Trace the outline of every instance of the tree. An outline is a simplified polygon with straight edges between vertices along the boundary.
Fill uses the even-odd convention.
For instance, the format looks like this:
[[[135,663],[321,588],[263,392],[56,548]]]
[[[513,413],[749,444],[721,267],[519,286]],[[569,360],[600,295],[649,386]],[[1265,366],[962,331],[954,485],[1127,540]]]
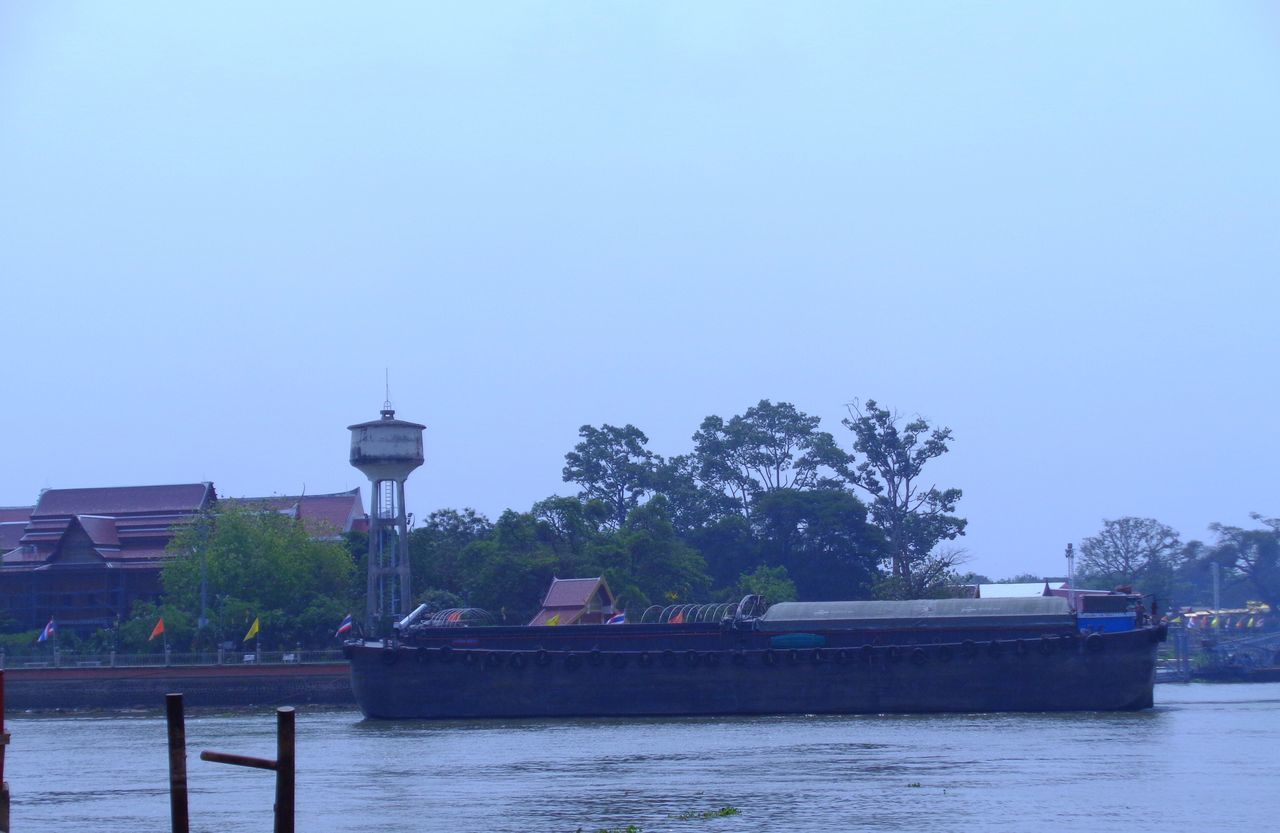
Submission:
[[[985,583],[1008,584],[1035,583],[1042,582],[1048,580],[1036,574],[1026,573],[1015,575],[1011,577],[999,579],[994,582],[982,582]]]
[[[1209,555],[1211,559],[1237,572],[1256,592],[1259,600],[1269,605],[1272,611],[1280,611],[1280,518],[1265,518],[1257,513],[1251,513],[1251,518],[1263,525],[1262,529],[1246,529],[1214,523],[1209,527],[1219,538]]]
[[[459,593],[465,582],[465,565],[461,557],[466,547],[475,542],[484,539],[492,533],[493,525],[487,517],[470,508],[460,510],[444,509],[434,511],[428,515],[424,523],[410,532],[409,541],[411,571],[417,594],[435,590]]]
[[[771,567],[761,565],[754,572],[741,574],[738,584],[738,593],[743,596],[751,594],[763,597],[768,604],[795,601],[798,597],[796,586],[791,580],[785,566]]]
[[[885,556],[884,539],[879,531],[867,522],[867,508],[847,490],[815,489],[805,491],[779,490],[759,495],[753,509],[753,526],[757,534],[759,558],[765,565],[784,567],[800,598],[807,600],[837,600],[867,597],[878,577],[877,564]]]
[[[703,481],[700,474],[702,466],[694,455],[679,455],[663,461],[655,473],[654,490],[666,497],[672,522],[682,535],[688,535],[715,525],[732,515],[741,519],[740,504],[715,484]]]
[[[354,565],[343,543],[313,540],[300,522],[279,513],[250,505],[221,505],[202,522],[179,530],[168,547],[173,556],[165,565],[162,575],[166,606],[197,615],[201,609],[201,585],[204,581],[212,633],[202,636],[205,641],[239,640],[242,624],[261,617],[263,633],[283,645],[301,641],[309,645],[328,644],[337,621],[357,607],[352,595]]]
[[[750,522],[735,512],[718,519],[708,525],[685,532],[681,537],[704,558],[713,586],[720,589],[735,587],[739,576],[744,572],[749,572],[761,564],[760,544]]]
[[[817,488],[835,482],[824,471],[845,465],[848,457],[839,450],[830,434],[819,430],[820,418],[808,416],[786,402],[774,403],[764,399],[743,414],[726,421],[715,415],[706,417],[693,438],[699,478],[731,496],[744,515],[750,515],[752,501],[760,494],[779,490]]]
[[[629,424],[620,428],[606,424],[598,429],[589,425],[580,426],[579,434],[582,439],[565,457],[566,463],[562,471],[563,480],[580,485],[579,498],[585,501],[599,500],[608,507],[610,523],[617,529],[625,523],[627,515],[652,488],[654,475],[661,461],[658,456],[647,450],[648,437],[639,429]]]
[[[853,451],[863,457],[862,461],[841,471],[852,485],[863,490],[872,497],[871,516],[887,540],[892,582],[885,589],[892,594],[916,594],[932,586],[962,560],[958,550],[944,555],[933,555],[938,543],[963,535],[967,521],[951,514],[962,495],[960,488],[940,490],[933,485],[925,487],[920,481],[926,463],[946,453],[952,435],[949,428],[932,429],[927,421],[919,416],[899,428],[900,416],[878,406],[874,400],[867,400],[864,408],[853,402],[843,423],[854,435]]]
[[[908,576],[882,575],[874,588],[874,597],[887,600],[908,599],[949,598],[955,596],[958,585],[972,583],[964,580],[958,568],[968,560],[967,552],[962,548],[949,547],[935,550],[916,564]]]
[[[1139,585],[1145,579],[1152,579],[1171,570],[1173,561],[1181,550],[1183,545],[1176,531],[1152,518],[1123,517],[1115,520],[1104,520],[1102,530],[1096,535],[1084,539],[1081,544],[1081,571],[1090,578],[1114,584]]]
[[[486,609],[504,621],[520,623],[529,619],[537,609],[551,581],[559,572],[559,560],[555,551],[548,543],[544,527],[533,514],[507,510],[497,519],[491,535],[467,546],[462,554],[464,582],[459,595],[470,605]]]
[[[608,520],[608,507],[596,500],[585,504],[576,498],[552,496],[534,504],[530,513],[538,520],[541,538],[554,550],[562,564],[575,565],[582,561],[591,543],[600,536],[602,527]]]
[[[699,553],[680,540],[669,517],[665,498],[657,496],[646,504],[633,510],[623,528],[597,542],[591,553],[600,566],[622,606],[633,609],[653,604],[700,600],[705,598],[710,586],[705,561]]]

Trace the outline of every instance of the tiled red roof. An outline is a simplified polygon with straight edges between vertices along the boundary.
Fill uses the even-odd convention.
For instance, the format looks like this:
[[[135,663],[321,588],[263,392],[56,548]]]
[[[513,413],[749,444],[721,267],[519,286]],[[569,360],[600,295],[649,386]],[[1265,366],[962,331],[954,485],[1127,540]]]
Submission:
[[[359,488],[349,492],[331,495],[306,496],[299,501],[298,514],[302,519],[309,533],[313,535],[340,534],[351,530],[354,521],[365,516]]]
[[[79,515],[77,519],[95,546],[119,546],[120,542],[114,518],[88,515]]]
[[[363,507],[360,488],[348,492],[297,496],[278,496],[223,499],[224,503],[252,506],[302,519],[309,534],[316,537],[336,536],[359,528],[362,523],[367,524],[367,515]]]
[[[201,510],[216,496],[211,482],[193,484],[67,489],[49,489],[42,494],[32,514],[33,519],[43,516],[152,514],[189,513]]]
[[[25,522],[0,522],[0,555],[18,546],[26,526]]]
[[[34,507],[0,507],[0,523],[26,522],[31,515]]]
[[[565,607],[580,608],[586,605],[594,592],[603,580],[602,577],[576,579],[554,579],[542,604],[542,608],[561,608]]]

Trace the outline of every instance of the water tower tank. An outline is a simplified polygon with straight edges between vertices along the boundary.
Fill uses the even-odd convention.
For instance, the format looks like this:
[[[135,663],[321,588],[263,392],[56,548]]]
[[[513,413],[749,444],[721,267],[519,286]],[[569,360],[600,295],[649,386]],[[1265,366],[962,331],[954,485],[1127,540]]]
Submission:
[[[424,463],[423,440],[424,425],[396,419],[393,410],[384,407],[379,420],[348,426],[351,433],[350,463],[374,482],[385,481],[404,481],[410,473]]]

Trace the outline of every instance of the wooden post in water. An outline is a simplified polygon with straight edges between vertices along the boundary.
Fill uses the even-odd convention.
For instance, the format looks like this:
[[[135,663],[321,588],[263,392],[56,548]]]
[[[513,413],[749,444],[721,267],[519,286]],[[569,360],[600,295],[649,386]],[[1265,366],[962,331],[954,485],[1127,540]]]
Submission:
[[[10,740],[10,736],[5,727],[4,682],[4,670],[0,667],[0,833],[10,833],[10,797],[9,786],[4,778],[4,772],[5,754]]]
[[[201,752],[200,760],[274,771],[276,775],[276,797],[274,809],[274,833],[295,833],[295,770],[296,766],[295,743],[295,711],[290,706],[277,709],[277,759],[273,760],[207,750]]]
[[[295,716],[293,708],[285,707],[277,709],[277,758],[276,781],[275,833],[294,833],[295,827]]]
[[[189,833],[189,822],[187,784],[185,731],[183,697],[182,693],[168,693],[166,697],[166,706],[168,737],[171,814],[172,833]]]

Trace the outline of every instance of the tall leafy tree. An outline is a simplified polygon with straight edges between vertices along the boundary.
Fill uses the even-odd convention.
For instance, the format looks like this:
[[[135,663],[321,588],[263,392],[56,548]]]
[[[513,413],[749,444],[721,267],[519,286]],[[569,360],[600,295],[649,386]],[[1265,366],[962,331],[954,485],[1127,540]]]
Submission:
[[[166,605],[196,615],[200,611],[202,581],[216,640],[238,639],[245,619],[261,618],[263,633],[286,644],[328,642],[332,635],[331,627],[358,603],[352,596],[354,565],[346,548],[339,542],[313,540],[299,521],[261,507],[223,504],[203,523],[180,529],[168,547],[175,556],[166,563],[162,576]]]
[[[768,566],[784,567],[800,598],[808,600],[832,600],[868,597],[878,577],[877,564],[885,556],[884,537],[867,520],[867,508],[848,491],[837,489],[779,490],[758,496],[753,509],[753,525],[757,530],[759,558]]]
[[[627,515],[651,489],[660,458],[647,449],[648,438],[641,430],[630,424],[620,427],[604,424],[599,428],[584,424],[579,430],[580,442],[565,457],[566,463],[562,471],[563,481],[577,484],[580,488],[579,497],[585,501],[600,501],[609,509],[608,522],[617,529],[625,523]]]
[[[1249,584],[1257,599],[1269,605],[1273,611],[1280,611],[1280,518],[1266,518],[1257,513],[1251,513],[1251,517],[1261,524],[1261,528],[1247,529],[1214,523],[1209,527],[1217,536],[1217,540],[1209,554],[1210,558],[1234,571]]]
[[[739,579],[737,593],[741,595],[749,594],[762,596],[769,603],[797,601],[798,597],[797,588],[790,578],[787,569],[781,566],[773,567],[762,565],[752,572],[742,574]]]
[[[865,407],[853,402],[843,423],[854,435],[853,450],[862,459],[842,470],[849,482],[870,495],[872,519],[886,537],[891,576],[890,595],[905,596],[928,595],[929,586],[944,579],[959,560],[959,551],[935,553],[938,543],[963,535],[967,520],[951,514],[962,495],[960,488],[940,489],[922,478],[927,463],[945,454],[952,436],[949,428],[933,428],[921,416],[905,422],[895,413],[879,407],[874,400],[866,400]]]
[[[693,437],[699,478],[731,496],[744,516],[750,514],[752,502],[758,495],[778,490],[815,488],[835,482],[827,470],[842,467],[847,461],[847,456],[836,445],[830,434],[819,430],[820,419],[806,415],[789,403],[763,400],[727,421],[716,415],[707,417]]]
[[[1113,520],[1104,520],[1103,527],[1097,535],[1086,538],[1081,542],[1081,571],[1090,579],[1112,584],[1147,585],[1146,589],[1162,594],[1183,547],[1179,534],[1170,527],[1154,519],[1128,516]]]
[[[412,576],[416,594],[436,590],[458,594],[464,585],[466,565],[462,557],[466,547],[489,536],[493,530],[493,523],[485,516],[470,508],[458,509],[443,509],[434,511],[428,515],[423,524],[410,532],[409,543]]]
[[[657,468],[654,490],[665,496],[672,521],[679,533],[686,537],[713,526],[732,516],[741,519],[740,506],[736,501],[713,483],[705,482],[701,476],[702,466],[694,455],[680,455],[667,459]]]
[[[490,535],[467,546],[462,555],[465,578],[459,595],[470,605],[486,609],[508,622],[519,624],[531,617],[536,611],[551,580],[558,575],[559,558],[547,539],[544,528],[533,514],[507,510],[498,518]]]
[[[632,609],[649,605],[705,599],[710,587],[705,561],[697,551],[680,540],[669,517],[665,498],[659,496],[632,511],[623,528],[597,542],[594,553],[621,604]]]

